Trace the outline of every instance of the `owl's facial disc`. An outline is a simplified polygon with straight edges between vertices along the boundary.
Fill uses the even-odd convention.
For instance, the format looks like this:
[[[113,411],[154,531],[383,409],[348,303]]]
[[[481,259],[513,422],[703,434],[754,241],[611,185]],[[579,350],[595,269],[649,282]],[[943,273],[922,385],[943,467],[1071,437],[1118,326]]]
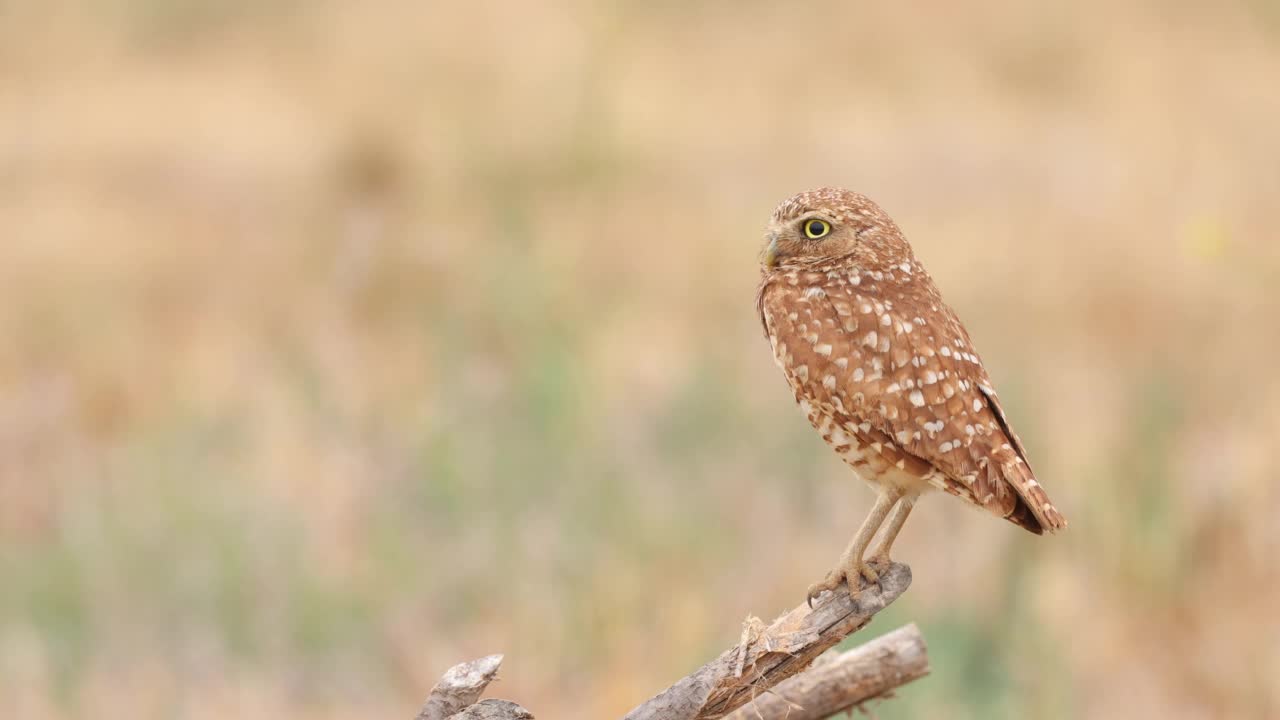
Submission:
[[[773,224],[766,236],[766,243],[761,255],[761,261],[765,268],[772,270],[784,259],[791,258],[820,257],[837,229],[835,224],[825,216],[814,214],[807,214],[782,224]]]

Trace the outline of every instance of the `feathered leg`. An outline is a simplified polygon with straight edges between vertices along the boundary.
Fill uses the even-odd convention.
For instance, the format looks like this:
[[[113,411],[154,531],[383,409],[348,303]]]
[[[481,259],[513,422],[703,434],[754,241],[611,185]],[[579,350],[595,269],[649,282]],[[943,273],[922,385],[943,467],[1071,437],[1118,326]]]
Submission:
[[[880,543],[868,562],[884,569],[890,565],[890,550],[907,518],[911,512],[918,496],[903,496],[895,507]]]
[[[852,598],[856,597],[862,589],[862,582],[864,578],[870,583],[878,582],[878,574],[863,559],[866,550],[894,504],[902,497],[901,491],[890,488],[882,491],[863,524],[854,536],[835,567],[822,582],[811,585],[807,592],[808,603],[812,607],[813,602],[822,592],[836,589],[844,581]]]

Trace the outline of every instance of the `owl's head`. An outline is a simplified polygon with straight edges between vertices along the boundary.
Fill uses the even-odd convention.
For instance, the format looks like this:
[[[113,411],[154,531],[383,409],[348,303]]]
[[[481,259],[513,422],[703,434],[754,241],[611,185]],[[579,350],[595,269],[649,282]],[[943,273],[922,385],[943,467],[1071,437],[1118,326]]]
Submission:
[[[896,224],[879,206],[863,195],[841,188],[828,187],[797,194],[779,204],[772,215],[766,234],[761,260],[765,272],[783,268],[822,265],[838,260],[852,263],[864,269],[875,269],[879,266],[896,265],[912,259],[911,249]]]

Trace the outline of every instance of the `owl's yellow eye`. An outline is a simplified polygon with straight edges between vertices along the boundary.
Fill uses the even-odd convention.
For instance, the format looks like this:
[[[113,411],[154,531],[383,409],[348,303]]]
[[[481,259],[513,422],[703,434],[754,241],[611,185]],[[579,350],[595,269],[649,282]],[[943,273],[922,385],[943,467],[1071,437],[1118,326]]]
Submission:
[[[810,219],[804,225],[804,231],[806,236],[811,239],[818,239],[830,233],[831,227],[828,222],[818,219]]]

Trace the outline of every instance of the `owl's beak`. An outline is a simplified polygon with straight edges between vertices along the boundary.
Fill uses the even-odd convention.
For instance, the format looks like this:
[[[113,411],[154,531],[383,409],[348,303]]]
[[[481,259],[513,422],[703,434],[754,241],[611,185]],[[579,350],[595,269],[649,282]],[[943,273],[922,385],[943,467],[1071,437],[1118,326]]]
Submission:
[[[779,252],[778,243],[778,236],[776,232],[771,232],[768,236],[769,241],[762,255],[762,263],[766,268],[771,269],[775,267]]]

